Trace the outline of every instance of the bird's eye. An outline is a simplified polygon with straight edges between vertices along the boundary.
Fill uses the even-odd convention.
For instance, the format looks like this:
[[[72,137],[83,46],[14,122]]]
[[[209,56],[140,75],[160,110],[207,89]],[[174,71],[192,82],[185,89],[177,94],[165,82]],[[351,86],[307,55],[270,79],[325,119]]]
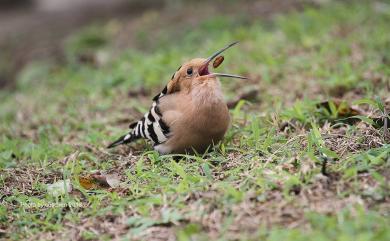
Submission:
[[[187,71],[187,75],[192,75],[193,73],[193,68],[188,68]]]

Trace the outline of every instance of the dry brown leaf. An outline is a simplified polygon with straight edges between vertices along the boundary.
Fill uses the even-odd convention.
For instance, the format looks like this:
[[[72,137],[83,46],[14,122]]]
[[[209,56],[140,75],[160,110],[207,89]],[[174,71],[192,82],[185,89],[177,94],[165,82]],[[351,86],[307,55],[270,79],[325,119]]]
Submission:
[[[84,188],[88,190],[93,189],[97,188],[96,187],[96,185],[93,180],[90,176],[81,177],[83,176],[79,177],[79,184]]]
[[[106,175],[99,172],[95,173],[84,176],[80,176],[79,178],[79,182],[82,187],[89,190],[96,189],[100,189],[115,188],[119,186],[120,181],[118,176],[114,174],[110,174]]]
[[[372,113],[369,114],[355,106],[350,106],[346,101],[338,99],[334,99],[326,101],[317,104],[317,108],[323,108],[330,112],[332,108],[332,104],[337,110],[337,122],[340,122],[350,124],[355,124],[356,122],[360,122],[362,117],[365,117],[373,122],[370,124],[375,128],[384,128],[384,135],[386,138],[388,131],[387,127],[390,120],[389,119],[388,114],[380,115],[372,115]],[[356,118],[348,118],[355,116]],[[356,117],[357,116],[362,116],[360,117]],[[386,112],[386,107],[385,110]]]

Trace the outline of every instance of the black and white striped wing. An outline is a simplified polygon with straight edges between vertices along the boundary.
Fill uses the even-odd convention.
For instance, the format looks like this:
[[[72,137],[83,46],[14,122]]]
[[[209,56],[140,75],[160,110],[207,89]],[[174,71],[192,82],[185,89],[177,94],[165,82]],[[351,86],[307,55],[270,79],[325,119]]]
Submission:
[[[133,129],[131,133],[127,134],[130,136],[127,138],[136,137],[141,137],[146,138],[152,141],[154,145],[157,145],[163,143],[167,140],[169,133],[169,128],[162,119],[162,114],[158,107],[159,99],[165,95],[167,91],[167,87],[165,87],[163,91],[154,97],[152,106],[148,112],[144,115],[142,119],[137,122],[130,125],[129,127]]]
[[[118,145],[129,143],[140,138],[146,138],[152,141],[153,145],[158,145],[164,143],[168,139],[169,133],[169,126],[166,125],[162,119],[162,114],[158,107],[160,98],[161,98],[167,94],[168,89],[166,85],[165,88],[157,95],[153,99],[153,103],[151,109],[137,122],[130,124],[129,128],[132,129],[128,134],[122,136],[118,139],[109,145],[108,148],[114,147]],[[173,79],[177,71],[173,75],[171,79]],[[182,67],[180,66],[178,70]]]

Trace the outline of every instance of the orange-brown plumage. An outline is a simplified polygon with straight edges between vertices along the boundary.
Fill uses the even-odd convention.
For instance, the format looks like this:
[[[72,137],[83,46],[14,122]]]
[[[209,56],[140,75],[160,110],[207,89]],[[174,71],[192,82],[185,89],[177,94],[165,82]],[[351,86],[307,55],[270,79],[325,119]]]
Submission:
[[[160,145],[156,146],[156,149],[164,153],[168,153],[172,152],[177,153],[192,152],[192,148],[198,152],[204,152],[210,145],[215,144],[221,141],[229,126],[230,118],[228,109],[223,97],[220,83],[216,76],[197,77],[198,69],[206,59],[194,59],[182,67],[187,68],[192,65],[195,76],[185,79],[180,71],[177,74],[182,81],[178,92],[162,97],[159,104],[161,112],[163,113],[163,119],[171,129],[172,137],[166,142]]]
[[[216,144],[222,140],[228,128],[230,121],[229,111],[223,97],[221,86],[218,76],[240,78],[245,78],[240,76],[225,74],[210,73],[208,69],[209,63],[222,52],[236,43],[234,43],[219,51],[207,59],[201,58],[192,59],[181,66],[174,74],[164,90],[152,100],[154,100],[151,110],[139,121],[131,125],[133,129],[130,133],[120,138],[109,147],[130,142],[141,137],[149,138],[154,144],[154,149],[161,153],[190,153],[194,152],[202,153],[208,149],[211,145]]]

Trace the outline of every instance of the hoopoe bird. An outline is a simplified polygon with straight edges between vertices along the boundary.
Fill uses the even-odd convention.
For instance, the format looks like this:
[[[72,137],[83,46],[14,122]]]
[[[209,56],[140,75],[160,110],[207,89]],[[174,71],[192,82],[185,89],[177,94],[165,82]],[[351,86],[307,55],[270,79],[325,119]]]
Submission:
[[[247,78],[238,75],[219,73],[211,73],[209,70],[209,63],[215,59],[219,61],[214,61],[214,67],[217,67],[223,60],[221,53],[239,42],[234,42],[213,54],[208,59],[200,58],[195,58],[185,63],[179,67],[163,90],[153,98],[153,102],[151,108],[140,120],[129,125],[131,131],[108,146],[110,148],[123,144],[129,143],[141,138],[145,138],[151,141],[155,150],[162,154],[203,153],[213,145],[216,144],[222,140],[230,124],[230,117],[227,105],[224,100],[220,82],[218,77],[227,77],[245,79]]]

